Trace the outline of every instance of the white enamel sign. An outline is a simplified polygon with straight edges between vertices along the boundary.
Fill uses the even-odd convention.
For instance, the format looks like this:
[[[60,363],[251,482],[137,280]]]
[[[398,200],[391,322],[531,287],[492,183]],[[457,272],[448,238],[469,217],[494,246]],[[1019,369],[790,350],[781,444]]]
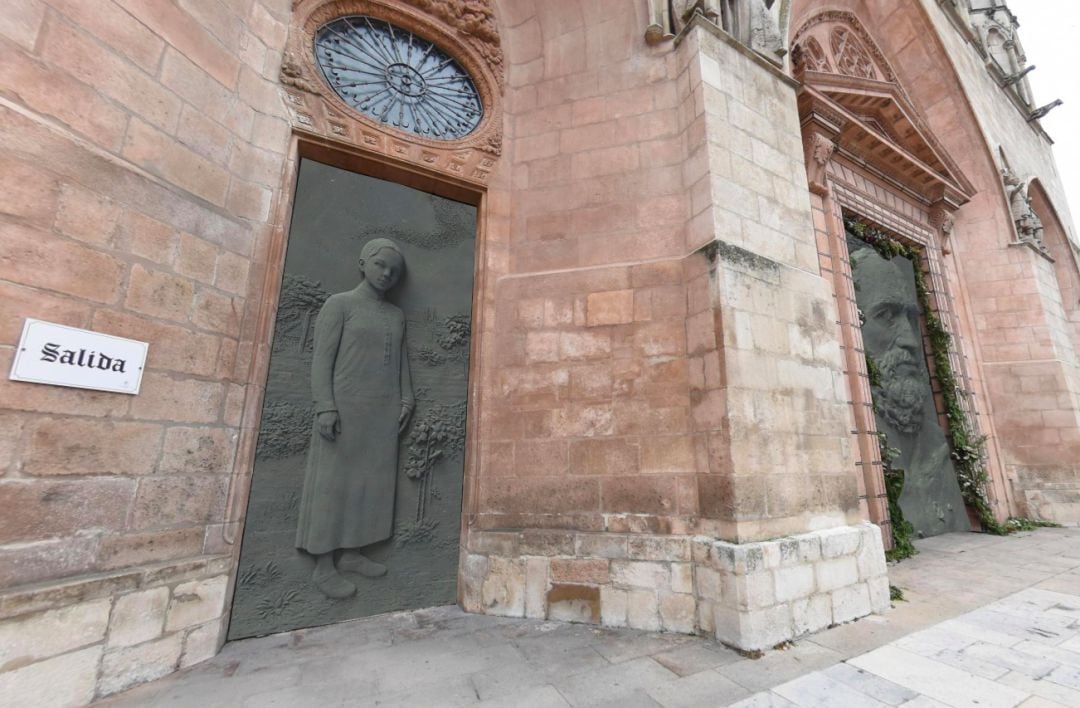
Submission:
[[[148,347],[147,343],[28,318],[25,323],[9,379],[20,381],[131,394],[138,394]]]

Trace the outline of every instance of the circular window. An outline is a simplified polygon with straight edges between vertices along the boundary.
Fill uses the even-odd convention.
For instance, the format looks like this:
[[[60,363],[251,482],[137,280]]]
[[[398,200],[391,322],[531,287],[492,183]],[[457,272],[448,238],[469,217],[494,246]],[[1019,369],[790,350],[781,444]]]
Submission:
[[[322,26],[315,35],[316,60],[327,82],[346,103],[378,122],[428,138],[452,140],[466,136],[478,126],[483,115],[483,107],[474,83],[460,64],[432,43],[388,22],[365,16],[350,16],[337,19]]]

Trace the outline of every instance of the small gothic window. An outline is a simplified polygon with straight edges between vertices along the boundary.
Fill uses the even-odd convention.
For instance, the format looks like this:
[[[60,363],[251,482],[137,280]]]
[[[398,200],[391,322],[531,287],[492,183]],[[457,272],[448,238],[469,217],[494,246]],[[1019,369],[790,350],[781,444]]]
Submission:
[[[378,19],[366,16],[347,16],[332,21],[320,27],[315,38],[316,60],[327,82],[345,102],[370,118],[398,129],[432,139],[451,140],[462,138],[477,128],[483,115],[482,103],[472,79],[459,63],[431,42],[417,36],[409,31]]]

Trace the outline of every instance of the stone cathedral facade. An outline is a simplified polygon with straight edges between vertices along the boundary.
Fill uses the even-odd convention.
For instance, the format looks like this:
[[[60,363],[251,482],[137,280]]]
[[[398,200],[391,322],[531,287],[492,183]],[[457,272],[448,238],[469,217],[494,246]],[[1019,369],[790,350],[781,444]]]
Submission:
[[[997,530],[1011,516],[1080,522],[1080,244],[1040,119],[1055,104],[1030,92],[1017,18],[1002,3],[975,0],[230,0],[226,2],[15,0],[0,8],[0,362],[11,368],[27,317],[149,344],[137,395],[0,380],[0,704],[81,704],[207,659],[228,639],[453,601],[473,612],[699,634],[753,652],[890,607],[885,551],[915,534]],[[312,450],[351,440],[354,421],[380,421],[374,446],[354,445],[340,476],[392,465],[384,491],[317,491]],[[378,541],[297,542],[297,525],[332,514],[385,514]],[[384,368],[345,382],[344,352]],[[311,401],[320,360],[328,395]],[[343,293],[371,298],[341,309]]]

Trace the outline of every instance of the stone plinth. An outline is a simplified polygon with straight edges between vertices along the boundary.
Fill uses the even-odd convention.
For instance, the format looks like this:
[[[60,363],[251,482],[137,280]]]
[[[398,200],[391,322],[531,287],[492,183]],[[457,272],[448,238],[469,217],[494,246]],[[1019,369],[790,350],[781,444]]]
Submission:
[[[808,633],[884,611],[889,607],[889,586],[880,529],[867,522],[767,541],[738,544],[697,536],[525,531],[493,531],[473,533],[473,545],[462,558],[462,601],[466,610],[504,616],[537,618],[706,635],[745,651],[765,650]]]
[[[889,609],[890,598],[883,544],[879,527],[867,523],[856,526],[845,526],[768,541],[739,544],[695,540],[696,590],[704,630],[725,643],[744,650],[764,650],[806,634]]]

